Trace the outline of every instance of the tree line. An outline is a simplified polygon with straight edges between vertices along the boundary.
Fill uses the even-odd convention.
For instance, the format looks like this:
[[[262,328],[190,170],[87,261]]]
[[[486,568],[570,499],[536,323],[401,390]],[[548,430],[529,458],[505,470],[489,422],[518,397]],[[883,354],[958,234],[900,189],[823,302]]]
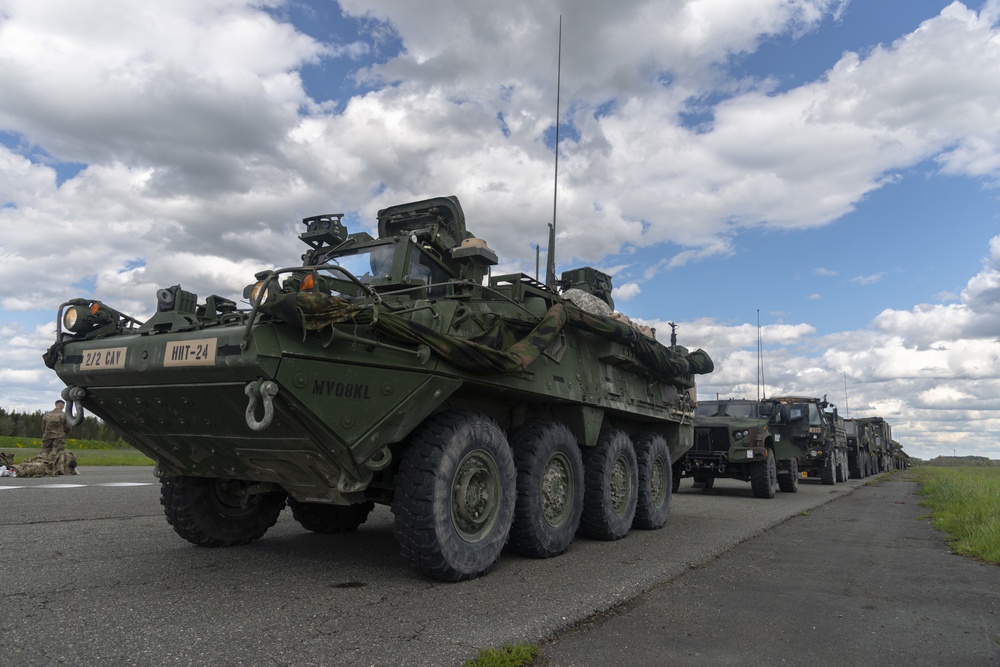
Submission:
[[[41,438],[43,428],[42,423],[43,411],[36,411],[31,413],[12,411],[8,411],[0,406],[0,436],[7,436],[31,438]],[[83,440],[95,440],[112,443],[117,442],[120,438],[119,434],[112,428],[96,417],[85,415],[83,421],[71,430],[68,437]]]

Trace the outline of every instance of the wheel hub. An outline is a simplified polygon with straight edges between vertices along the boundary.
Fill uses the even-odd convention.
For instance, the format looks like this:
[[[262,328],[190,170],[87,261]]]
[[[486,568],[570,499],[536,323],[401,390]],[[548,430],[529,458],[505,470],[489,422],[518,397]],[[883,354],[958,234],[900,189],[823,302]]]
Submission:
[[[611,507],[614,513],[619,516],[624,516],[628,508],[631,496],[631,482],[628,462],[624,456],[619,456],[615,461],[611,473],[610,487],[611,499]]]
[[[552,526],[559,526],[564,522],[570,511],[571,507],[570,500],[572,496],[572,477],[570,471],[570,465],[565,455],[558,453],[547,461],[542,474],[541,489],[542,512],[546,522]]]
[[[459,464],[452,490],[452,519],[457,530],[463,539],[469,542],[480,541],[490,530],[495,520],[499,506],[498,471],[492,457],[481,451],[474,451],[466,455]]]

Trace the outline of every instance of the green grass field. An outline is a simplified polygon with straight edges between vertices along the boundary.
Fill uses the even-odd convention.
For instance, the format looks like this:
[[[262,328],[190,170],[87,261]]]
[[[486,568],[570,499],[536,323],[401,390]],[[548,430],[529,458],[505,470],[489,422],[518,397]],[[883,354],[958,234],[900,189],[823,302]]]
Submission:
[[[132,466],[153,465],[154,461],[123,442],[111,443],[89,440],[66,439],[67,450],[74,452],[79,466]],[[31,438],[0,436],[0,452],[13,453],[15,465],[39,453],[42,445],[40,438]]]
[[[1000,467],[946,467],[922,466],[912,469],[921,486],[920,494],[924,497],[922,504],[931,510],[931,519],[934,526],[948,534],[951,547],[957,553],[971,556],[992,563],[1000,564]]]

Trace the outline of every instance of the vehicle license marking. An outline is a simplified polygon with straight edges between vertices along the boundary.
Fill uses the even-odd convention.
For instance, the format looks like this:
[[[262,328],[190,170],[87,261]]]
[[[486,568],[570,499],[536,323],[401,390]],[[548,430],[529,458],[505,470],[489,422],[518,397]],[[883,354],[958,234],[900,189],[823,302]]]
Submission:
[[[163,363],[164,367],[191,366],[208,366],[215,365],[215,361],[218,342],[216,338],[181,341],[171,341],[166,344]]]

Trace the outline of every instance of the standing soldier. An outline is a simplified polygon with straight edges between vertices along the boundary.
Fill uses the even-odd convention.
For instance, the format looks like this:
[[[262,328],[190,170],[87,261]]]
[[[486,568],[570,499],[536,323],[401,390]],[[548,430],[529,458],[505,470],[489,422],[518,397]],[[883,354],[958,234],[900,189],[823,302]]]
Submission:
[[[43,444],[41,454],[46,455],[57,454],[65,449],[65,438],[70,428],[66,420],[66,416],[63,411],[66,403],[62,400],[56,400],[54,409],[44,414],[42,418],[43,430],[42,436]]]

